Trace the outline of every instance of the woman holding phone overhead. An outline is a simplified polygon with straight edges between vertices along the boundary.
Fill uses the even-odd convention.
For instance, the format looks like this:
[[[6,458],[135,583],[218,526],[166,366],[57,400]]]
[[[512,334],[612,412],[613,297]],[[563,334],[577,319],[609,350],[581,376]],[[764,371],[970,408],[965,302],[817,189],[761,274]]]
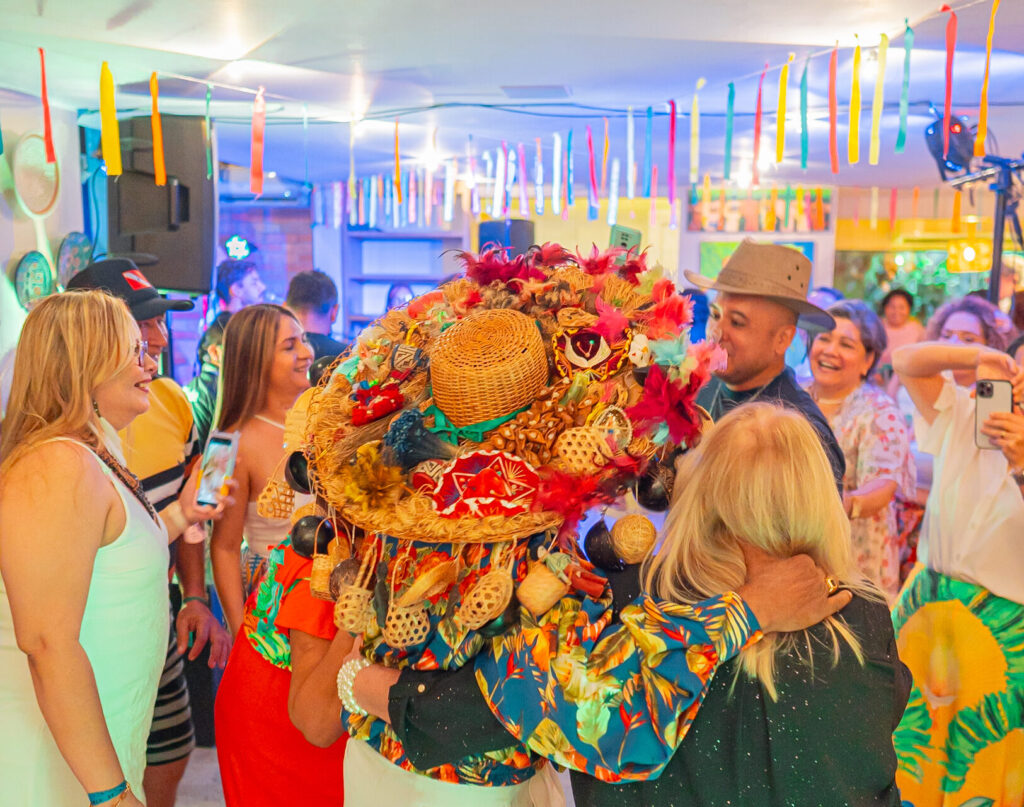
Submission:
[[[28,315],[18,345],[10,401],[0,440],[0,758],[0,804],[76,807],[87,802],[94,805],[142,805],[146,741],[166,650],[168,537],[176,539],[178,530],[164,525],[124,463],[117,433],[150,407],[148,386],[157,368],[125,303],[98,290],[51,295]],[[177,499],[188,522],[220,517],[221,508],[196,506],[194,475]]]
[[[995,308],[981,299],[968,297],[942,306],[929,324],[930,341],[902,347],[893,353],[894,368],[915,404],[915,428],[920,450],[934,455],[934,472],[920,537],[918,566],[905,583],[893,616],[901,655],[912,671],[915,683],[908,709],[894,737],[901,756],[899,783],[903,797],[917,807],[955,803],[1019,803],[1024,771],[1024,655],[1024,556],[1021,549],[1024,532],[1024,431],[1024,371],[1001,348],[1005,345],[995,323]],[[1012,410],[981,417],[982,399],[992,389],[1007,382],[1012,388]],[[990,439],[994,447],[981,448]]]

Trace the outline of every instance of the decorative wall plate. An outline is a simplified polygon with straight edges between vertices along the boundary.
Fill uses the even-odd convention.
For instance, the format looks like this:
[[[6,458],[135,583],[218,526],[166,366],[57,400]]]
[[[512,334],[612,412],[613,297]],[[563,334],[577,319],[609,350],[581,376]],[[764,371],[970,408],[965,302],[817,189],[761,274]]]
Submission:
[[[57,256],[57,269],[58,281],[61,287],[66,287],[70,279],[79,271],[85,268],[91,259],[93,248],[92,243],[84,233],[78,232],[71,232],[66,235],[61,244]]]
[[[44,255],[38,251],[30,251],[19,261],[15,273],[15,289],[19,302],[26,310],[30,309],[34,302],[54,292],[53,274],[49,263]]]

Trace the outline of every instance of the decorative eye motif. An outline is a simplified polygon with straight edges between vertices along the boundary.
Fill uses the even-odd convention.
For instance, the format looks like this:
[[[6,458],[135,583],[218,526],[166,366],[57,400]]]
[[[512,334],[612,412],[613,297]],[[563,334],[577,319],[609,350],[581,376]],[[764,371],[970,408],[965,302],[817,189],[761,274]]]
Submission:
[[[580,328],[566,328],[556,333],[553,338],[556,368],[562,377],[572,377],[576,372],[585,371],[596,379],[603,380],[618,371],[628,355],[632,333],[628,333],[621,341],[611,344],[602,335],[592,328],[582,327]]]

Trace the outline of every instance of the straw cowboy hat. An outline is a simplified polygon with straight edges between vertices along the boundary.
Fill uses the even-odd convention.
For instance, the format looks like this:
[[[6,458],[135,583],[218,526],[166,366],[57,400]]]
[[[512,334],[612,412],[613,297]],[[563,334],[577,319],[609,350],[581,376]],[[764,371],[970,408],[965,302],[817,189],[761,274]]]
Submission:
[[[808,302],[806,298],[811,286],[811,263],[799,250],[775,244],[758,243],[748,238],[743,240],[726,262],[715,280],[685,269],[684,276],[701,289],[729,293],[765,297],[798,313],[798,326],[809,331],[829,331],[835,328],[835,319],[824,310]]]

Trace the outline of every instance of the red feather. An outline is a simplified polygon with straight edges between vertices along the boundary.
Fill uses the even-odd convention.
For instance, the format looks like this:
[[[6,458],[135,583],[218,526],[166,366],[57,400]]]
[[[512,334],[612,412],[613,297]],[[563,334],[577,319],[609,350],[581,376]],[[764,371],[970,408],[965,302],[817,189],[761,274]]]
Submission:
[[[534,266],[551,268],[557,266],[562,265],[572,260],[571,254],[560,245],[552,242],[546,242],[545,244],[533,247],[529,254],[529,259]]]
[[[506,284],[514,278],[542,280],[547,276],[543,271],[535,267],[523,256],[509,258],[507,254],[508,248],[492,247],[482,251],[479,255],[461,251],[455,254],[465,267],[467,276],[482,286],[488,286],[496,280]]]
[[[595,297],[596,311],[600,318],[591,328],[600,335],[610,344],[614,344],[620,341],[624,332],[629,326],[629,320],[617,307],[605,302],[601,297]]]
[[[616,270],[615,260],[626,253],[622,247],[612,247],[602,252],[595,244],[592,248],[590,255],[585,258],[577,252],[577,262],[585,273],[595,276],[602,276]]]
[[[696,394],[707,380],[707,373],[701,371],[700,367],[692,373],[685,384],[671,381],[662,367],[658,365],[651,365],[640,400],[625,411],[635,427],[646,433],[654,432],[663,422],[668,428],[670,441],[675,444],[688,444],[700,433],[700,418],[695,407]]]
[[[633,285],[639,285],[639,275],[647,271],[646,258],[646,247],[643,251],[637,252],[635,246],[627,252],[626,260],[619,270],[620,275]]]
[[[676,293],[674,284],[670,280],[662,278],[655,283],[652,292],[655,304],[640,314],[647,323],[647,335],[650,340],[671,339],[678,337],[681,329],[691,323],[693,319],[691,299]]]
[[[615,499],[602,488],[601,479],[598,475],[579,477],[550,467],[540,468],[540,478],[533,506],[535,510],[559,513],[564,519],[558,535],[560,543],[568,541],[585,512],[596,505],[611,503]]]

